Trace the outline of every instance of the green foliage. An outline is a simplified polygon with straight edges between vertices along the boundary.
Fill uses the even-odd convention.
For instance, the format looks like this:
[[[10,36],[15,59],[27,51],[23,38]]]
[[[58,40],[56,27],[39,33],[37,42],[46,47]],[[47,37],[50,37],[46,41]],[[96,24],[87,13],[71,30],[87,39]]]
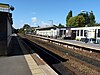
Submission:
[[[25,29],[29,29],[31,27],[27,24],[24,24],[23,28],[21,28],[19,29],[19,33],[23,33],[24,34],[25,33]]]
[[[90,21],[89,18],[88,12],[84,13],[81,13],[77,15],[79,16],[83,16],[85,20],[85,24],[84,22],[85,25],[89,24]]]
[[[86,19],[82,16],[74,16],[76,17],[71,17],[68,22],[68,27],[80,27],[84,26],[85,20]]]
[[[95,23],[94,26],[100,26],[100,23]]]
[[[82,16],[76,16],[75,21],[76,19],[76,26],[78,27],[82,27],[86,25],[84,25],[85,21],[85,18]]]
[[[94,16],[93,11],[89,12],[88,14],[88,12],[84,13],[80,13],[79,15],[83,15],[83,16],[85,19],[85,25],[92,26],[96,25],[95,24],[95,14]]]
[[[64,27],[64,24],[63,26],[60,22],[58,26],[59,27]]]
[[[91,10],[89,17],[90,21],[89,25],[92,26],[94,26],[95,22],[95,17],[92,11]]]
[[[76,24],[75,19],[75,17],[72,17],[68,20],[67,25],[68,27],[72,27],[76,25],[75,22]]]
[[[27,24],[24,24],[23,29],[26,29],[31,27]]]
[[[85,12],[82,12],[76,16],[74,17],[70,17],[73,15],[71,13],[73,12],[70,11],[67,16],[66,19],[66,26],[70,27],[74,26],[75,27],[84,27],[85,25],[90,26],[95,26],[95,14],[94,16],[93,11],[89,12],[90,13],[83,11]]]
[[[21,33],[25,33],[24,29],[22,28],[20,28],[18,32]]]
[[[68,22],[68,21],[72,16],[72,11],[70,10],[66,18],[66,27]]]

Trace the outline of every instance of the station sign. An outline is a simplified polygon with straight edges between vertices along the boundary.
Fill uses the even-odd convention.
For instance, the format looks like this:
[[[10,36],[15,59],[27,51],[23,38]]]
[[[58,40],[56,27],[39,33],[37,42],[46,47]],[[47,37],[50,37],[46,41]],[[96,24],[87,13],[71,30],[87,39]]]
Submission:
[[[0,3],[0,12],[9,12],[9,4],[4,4]]]

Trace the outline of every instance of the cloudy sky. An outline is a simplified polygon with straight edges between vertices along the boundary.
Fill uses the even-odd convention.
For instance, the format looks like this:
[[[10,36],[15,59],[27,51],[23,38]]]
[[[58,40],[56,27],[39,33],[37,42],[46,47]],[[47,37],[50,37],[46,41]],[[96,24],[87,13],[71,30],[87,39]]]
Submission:
[[[20,28],[24,26],[22,25],[26,23],[31,25],[32,26],[38,26],[51,25],[52,23],[50,20],[54,20],[53,21],[53,24],[58,24],[60,23],[65,25],[66,21],[64,20],[66,20],[66,16],[71,9],[73,12],[73,16],[75,16],[81,12],[81,10],[83,10],[88,11],[88,12],[92,10],[94,13],[96,17],[96,21],[100,23],[100,7],[99,9],[100,0],[0,0],[1,3],[4,3],[9,4],[15,7],[15,10],[12,12],[13,16],[14,24],[12,25],[16,28]]]

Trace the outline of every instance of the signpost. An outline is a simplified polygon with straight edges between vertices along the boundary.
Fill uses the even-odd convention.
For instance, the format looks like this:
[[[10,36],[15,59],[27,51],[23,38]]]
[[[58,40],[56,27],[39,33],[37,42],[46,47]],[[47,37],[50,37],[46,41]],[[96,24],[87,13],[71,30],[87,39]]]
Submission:
[[[9,12],[10,8],[9,4],[4,4],[0,3],[0,11],[3,12]]]

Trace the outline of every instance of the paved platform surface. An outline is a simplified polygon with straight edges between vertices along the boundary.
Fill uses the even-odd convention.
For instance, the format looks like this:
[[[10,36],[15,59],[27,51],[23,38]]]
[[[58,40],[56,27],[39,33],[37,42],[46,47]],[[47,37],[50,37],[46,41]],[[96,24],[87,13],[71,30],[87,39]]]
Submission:
[[[25,59],[23,55],[23,53],[19,45],[15,36],[13,36],[11,40],[10,46],[8,52],[9,53],[8,56],[4,57],[0,57],[0,75],[32,75],[32,74]]]
[[[68,40],[58,39],[61,41],[66,42],[71,44],[80,46],[92,49],[99,50],[100,52],[100,44],[87,43],[85,43],[81,41],[72,40]]]
[[[0,57],[0,75],[58,75],[54,70],[45,63],[42,59],[40,61],[40,56],[39,58],[38,54],[34,53],[32,56],[32,54],[30,55],[29,53],[21,43],[20,40],[16,34],[14,34],[13,36],[12,34],[12,38],[9,46],[8,52],[8,56],[2,57]],[[44,64],[39,64],[35,61],[41,62]]]
[[[26,48],[25,48],[27,45],[25,46],[25,43],[22,41],[22,43],[20,43],[21,41],[20,39],[18,40],[20,45],[21,46],[22,50],[25,55],[24,56],[32,73],[32,75],[59,75],[36,53],[33,50],[31,50],[31,55],[30,54],[26,54],[27,52]],[[20,35],[21,37],[26,38]],[[24,44],[24,46],[23,45]],[[19,40],[20,40],[20,41]],[[22,44],[23,43],[23,44]],[[25,47],[24,47],[25,46]],[[22,47],[23,47],[23,48]],[[23,50],[24,49],[24,50]]]

